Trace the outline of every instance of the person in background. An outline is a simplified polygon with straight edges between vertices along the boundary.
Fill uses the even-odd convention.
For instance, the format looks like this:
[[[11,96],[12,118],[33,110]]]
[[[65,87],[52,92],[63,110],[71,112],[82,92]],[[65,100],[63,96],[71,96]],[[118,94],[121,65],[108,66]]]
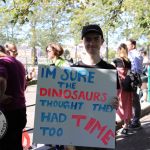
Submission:
[[[0,109],[4,114],[6,118],[7,122],[7,130],[5,134],[0,141],[0,150],[23,150],[22,143],[22,131],[26,124],[26,112],[25,97],[24,93],[25,89],[25,70],[23,64],[17,60],[13,57],[9,56],[3,52],[6,52],[2,50],[0,52],[0,102]]]
[[[73,63],[73,58],[70,58],[69,61],[72,65]]]
[[[16,58],[18,56],[18,52],[17,47],[14,43],[6,43],[5,46],[6,51],[7,55],[9,55]],[[27,83],[26,81],[26,87],[27,87],[29,83],[35,76],[35,68],[34,68],[30,71],[32,72],[28,72],[26,69],[26,79]]]
[[[26,81],[28,82],[32,80],[36,77],[36,71],[34,67],[33,67],[31,71],[28,73],[27,71],[26,76]]]
[[[143,50],[140,51],[141,55],[143,58],[143,65],[145,63],[149,63],[149,59],[148,56],[147,51],[143,49]]]
[[[100,49],[104,41],[103,32],[100,27],[99,25],[95,24],[91,24],[89,25],[83,26],[81,35],[82,33],[81,39],[82,37],[83,42],[86,52],[84,59],[85,57],[85,59],[78,62],[73,66],[77,67],[92,68],[110,69],[115,69],[113,70],[117,69],[112,65],[108,63],[102,59],[100,57]],[[86,147],[84,147],[76,146],[75,149],[78,150],[107,150],[104,148]],[[114,108],[118,108],[118,98],[116,97],[115,96],[112,100],[112,104]],[[119,89],[119,82],[117,82],[117,86]]]
[[[142,74],[143,66],[142,67],[143,63],[143,59],[139,52],[138,50],[137,52],[136,45],[136,41],[132,39],[129,39],[126,44],[127,44],[128,52],[128,58],[130,59],[131,63],[131,71],[135,74],[141,75]],[[139,98],[139,94],[137,92],[137,88],[138,88],[137,86],[133,92],[133,106],[134,114],[133,119],[130,125],[129,126],[130,129],[139,129],[141,126],[140,120],[141,112],[141,107]]]
[[[48,55],[48,60],[50,65],[54,65],[60,67],[65,66],[69,66],[69,65],[68,61],[67,61],[61,57],[63,55],[64,51],[61,45],[56,43],[51,43],[46,47],[47,57]]]
[[[5,45],[6,53],[11,56],[13,57],[17,57],[18,53],[16,45],[13,43],[6,43]]]
[[[133,96],[132,89],[126,90],[123,88],[121,83],[125,78],[128,72],[128,70],[131,70],[131,63],[129,59],[128,58],[128,50],[126,44],[122,43],[118,48],[118,56],[117,58],[113,60],[113,63],[117,69],[120,83],[120,89],[118,89],[119,105],[119,109],[118,107],[117,113],[119,116],[124,122],[123,128],[121,132],[122,135],[128,135],[128,126],[131,120],[132,116],[132,102]]]
[[[38,65],[38,57],[36,55],[34,61],[35,65]]]
[[[141,77],[142,83],[140,93],[140,102],[146,102],[147,101],[148,89],[148,85],[147,87],[148,81],[148,64],[146,63],[150,63],[147,53],[147,52],[143,47],[140,51],[140,53],[143,58],[143,71]]]

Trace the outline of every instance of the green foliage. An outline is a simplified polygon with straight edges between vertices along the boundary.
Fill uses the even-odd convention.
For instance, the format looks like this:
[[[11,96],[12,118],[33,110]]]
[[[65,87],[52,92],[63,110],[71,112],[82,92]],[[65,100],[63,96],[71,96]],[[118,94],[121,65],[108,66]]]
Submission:
[[[6,0],[0,0],[3,1],[5,4],[6,2]]]
[[[142,35],[149,40],[150,38],[150,10],[149,12],[150,4],[150,0],[87,0],[26,0],[0,0],[0,18],[1,20],[0,25],[1,33],[0,37],[9,40],[18,40],[17,34],[22,33],[24,36],[20,38],[28,40],[33,47],[36,45],[41,46],[43,50],[47,43],[51,42],[62,42],[64,39],[72,37],[74,38],[76,44],[80,43],[80,33],[82,26],[88,23],[95,23],[100,25],[105,33],[109,31],[109,35],[113,35],[116,31],[119,38],[128,38],[132,37],[138,40]],[[24,25],[28,25],[29,31],[22,32],[20,28],[26,26]]]
[[[108,53],[108,57],[110,63],[116,56],[116,51],[115,51],[111,49],[109,49]]]

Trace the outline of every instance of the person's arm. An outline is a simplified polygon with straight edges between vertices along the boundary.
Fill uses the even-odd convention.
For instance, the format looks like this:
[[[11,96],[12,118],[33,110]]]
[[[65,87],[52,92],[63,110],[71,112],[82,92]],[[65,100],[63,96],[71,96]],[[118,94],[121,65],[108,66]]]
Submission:
[[[142,66],[143,62],[141,61],[143,61],[141,57],[142,56],[137,56],[139,57],[135,57],[134,62],[135,66],[134,64],[135,70],[134,69],[135,73],[142,74],[143,68],[143,64]]]
[[[114,60],[110,63],[116,68],[116,59],[113,59]]]
[[[7,86],[7,82],[6,78],[2,77],[0,77],[0,104],[7,104],[11,102],[12,101],[12,97],[7,95],[5,95],[6,88]]]
[[[6,89],[7,82],[6,78],[2,77],[0,77],[0,100],[1,102],[1,97],[3,97],[5,93]]]

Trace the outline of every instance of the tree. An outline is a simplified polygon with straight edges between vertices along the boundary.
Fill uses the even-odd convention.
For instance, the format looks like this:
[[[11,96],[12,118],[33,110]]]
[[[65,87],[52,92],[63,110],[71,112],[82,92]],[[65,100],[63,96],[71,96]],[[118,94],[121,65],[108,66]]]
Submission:
[[[27,0],[25,1],[21,1],[15,0],[17,1],[13,1],[7,2],[7,5],[2,7],[1,12],[5,12],[5,15],[4,14],[1,16],[8,16],[8,20],[2,25],[4,27],[9,24],[13,27],[14,27],[12,39],[17,36],[14,34],[19,32],[18,31],[18,24],[20,24],[24,29],[25,25],[29,25],[25,27],[29,28],[28,29],[22,38],[26,39],[27,43],[29,43],[32,47],[33,51],[32,52],[32,56],[33,64],[35,64],[34,59],[35,58],[37,54],[36,50],[36,46],[40,46],[43,50],[49,42],[62,42],[64,37],[67,32],[65,31],[66,29],[68,17],[64,17],[66,14],[61,9],[60,11],[60,7],[56,1],[43,1],[45,2]],[[44,4],[48,3],[48,5]],[[8,28],[10,29],[10,25]],[[10,9],[9,14],[8,12]],[[9,15],[10,12],[11,15]],[[5,31],[6,33],[6,28]]]
[[[30,16],[36,16],[39,18],[37,19],[36,34],[36,45],[39,45],[43,47],[44,50],[44,46],[48,41],[61,42],[66,38],[73,37],[77,45],[80,41],[80,32],[82,26],[88,23],[96,23],[100,25],[105,33],[108,33],[112,38],[114,34],[117,34],[118,38],[117,40],[130,38],[131,37],[137,40],[143,37],[149,41],[150,39],[150,13],[149,9],[150,5],[150,1],[146,0],[100,0],[54,0],[8,0],[2,0],[0,3],[1,4],[0,8],[1,16],[8,14],[10,16],[9,20],[14,26],[13,33],[16,34],[16,29],[15,29],[18,24],[30,24],[33,20],[35,18]],[[5,33],[7,30],[11,30],[9,26],[8,29],[3,30],[4,32],[1,34],[7,37]],[[27,37],[31,37],[31,33],[29,33]]]

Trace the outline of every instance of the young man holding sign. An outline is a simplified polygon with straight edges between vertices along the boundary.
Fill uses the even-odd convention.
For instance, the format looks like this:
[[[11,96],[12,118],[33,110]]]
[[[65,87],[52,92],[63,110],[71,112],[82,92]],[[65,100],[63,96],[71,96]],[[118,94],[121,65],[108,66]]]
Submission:
[[[101,29],[98,25],[94,24],[89,25],[85,26],[84,26],[82,30],[82,38],[83,42],[86,52],[85,56],[83,60],[78,62],[76,66],[78,67],[91,68],[95,68],[110,69],[114,69],[116,68],[112,65],[108,63],[100,58],[100,49],[104,41],[103,34],[102,30]],[[78,150],[101,150],[103,149],[107,150],[104,148],[100,148],[88,147],[84,147],[76,146],[75,149]],[[115,96],[112,101],[112,104],[114,108],[117,108],[118,106],[118,100]],[[117,87],[119,87],[118,81],[117,83]]]
[[[37,99],[35,117],[35,123],[33,141],[36,143],[52,144],[67,145],[75,145],[75,147],[65,146],[65,149],[69,149],[76,148],[77,150],[84,149],[92,150],[95,149],[102,149],[99,147],[111,148],[115,148],[115,112],[113,108],[118,106],[117,98],[113,98],[116,94],[116,72],[115,67],[109,64],[101,59],[99,53],[100,48],[104,41],[102,32],[101,28],[97,25],[90,25],[83,27],[82,36],[86,51],[86,61],[82,61],[75,65],[71,67],[59,67],[49,66],[43,65],[39,66],[37,93]],[[50,57],[52,50],[49,46],[48,52]]]

